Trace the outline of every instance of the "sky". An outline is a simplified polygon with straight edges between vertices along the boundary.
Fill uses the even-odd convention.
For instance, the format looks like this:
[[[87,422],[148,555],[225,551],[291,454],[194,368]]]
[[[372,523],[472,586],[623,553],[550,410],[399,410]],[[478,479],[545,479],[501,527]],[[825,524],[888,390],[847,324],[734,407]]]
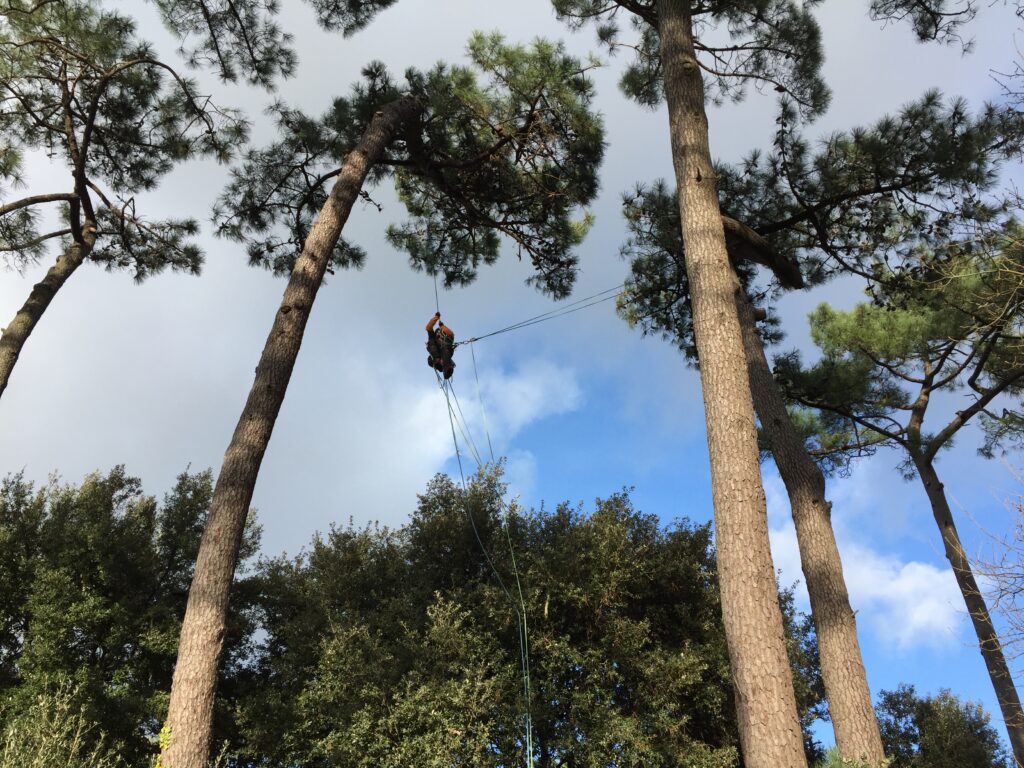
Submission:
[[[138,196],[139,210],[154,217],[194,217],[202,221],[206,261],[201,278],[164,273],[141,283],[87,264],[66,284],[28,342],[0,405],[0,469],[43,483],[53,472],[70,482],[123,463],[151,494],[162,496],[184,469],[219,468],[284,288],[284,281],[248,266],[243,246],[210,236],[209,208],[227,179],[227,168],[199,160],[177,168],[153,191]],[[425,361],[423,324],[435,309],[434,283],[385,242],[385,227],[403,220],[402,207],[386,183],[372,193],[384,210],[357,203],[344,234],[368,252],[366,269],[337,273],[321,289],[254,494],[266,555],[295,554],[334,523],[402,525],[432,474],[457,470],[445,402]],[[511,493],[529,506],[584,502],[630,487],[636,507],[667,522],[683,516],[700,523],[711,519],[710,481],[698,377],[671,345],[627,328],[609,303],[476,343],[479,392],[467,347],[458,351],[455,389],[478,445],[485,445],[484,422],[496,453],[507,457]],[[946,688],[998,711],[920,483],[899,477],[896,454],[883,452],[857,465],[850,477],[830,479],[828,491],[872,692],[910,682],[925,694]],[[547,0],[494,3],[446,0],[441,24],[437,0],[402,0],[349,39],[318,30],[310,8],[298,0],[283,0],[282,25],[295,36],[300,68],[274,95],[196,75],[220,103],[246,109],[255,120],[252,137],[257,145],[274,137],[264,110],[274,97],[317,115],[349,87],[365,63],[380,58],[395,71],[463,60],[465,42],[474,30],[500,30],[512,41],[559,38],[580,57],[596,51],[592,29],[573,34],[556,20]],[[815,136],[870,123],[931,88],[966,98],[974,108],[999,95],[991,70],[1010,67],[1018,56],[1019,22],[1004,4],[985,5],[969,29],[975,49],[916,44],[908,27],[868,21],[865,2],[831,0],[819,8],[832,106],[809,130]],[[629,103],[616,88],[623,60],[608,57],[593,76],[608,143],[594,227],[581,248],[575,299],[616,287],[628,273],[618,251],[625,237],[619,197],[634,184],[671,175],[666,113]],[[987,462],[976,455],[977,436],[969,432],[938,463],[970,554],[982,554],[1013,527],[1020,456]],[[478,336],[552,309],[553,303],[523,284],[530,270],[509,251],[471,286],[440,293],[440,311],[459,338]],[[776,94],[751,93],[746,101],[709,110],[712,153],[720,160],[736,161],[752,150],[771,146]],[[805,315],[822,300],[848,308],[864,297],[855,283],[840,282],[786,297],[777,308],[788,336],[780,348],[811,352]],[[802,577],[784,487],[771,464],[763,466],[774,561],[787,585]],[[0,275],[0,321],[13,316],[49,263]],[[176,46],[149,4],[120,0],[105,4],[131,13],[164,58],[174,59]],[[68,189],[64,170],[30,156],[26,194]]]

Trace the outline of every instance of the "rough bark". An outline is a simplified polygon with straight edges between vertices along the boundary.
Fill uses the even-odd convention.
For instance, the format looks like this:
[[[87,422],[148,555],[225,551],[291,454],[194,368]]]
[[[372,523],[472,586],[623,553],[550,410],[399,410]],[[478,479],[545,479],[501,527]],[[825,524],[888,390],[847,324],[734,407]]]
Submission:
[[[932,508],[933,515],[941,534],[946,556],[950,563],[977,637],[980,650],[992,683],[1007,731],[1015,762],[1019,766],[1024,766],[1024,718],[1018,693],[1011,675],[985,599],[978,586],[969,561],[963,548],[943,486],[932,463],[923,457],[914,457],[915,464]]]
[[[57,293],[91,253],[95,240],[95,227],[86,227],[79,242],[75,242],[60,256],[42,279],[33,286],[28,298],[14,318],[0,334],[0,397],[5,391],[16,363],[27,340]]]
[[[821,669],[837,746],[843,758],[879,765],[884,758],[883,747],[867,681],[857,636],[855,616],[850,606],[840,555],[831,523],[831,505],[825,497],[825,478],[809,454],[789,415],[785,402],[771,371],[755,323],[755,310],[742,294],[737,300],[753,400],[762,430],[788,493],[797,536],[802,569],[810,600],[820,654]]]
[[[405,97],[378,110],[356,148],[346,157],[337,181],[313,225],[296,262],[256,370],[255,380],[223,460],[200,546],[182,627],[172,685],[167,723],[169,743],[161,755],[163,768],[207,768],[217,672],[225,632],[229,593],[257,475],[299,351],[305,327],[332,251],[367,175],[406,121],[421,109],[416,101]]]
[[[690,283],[694,327],[707,425],[722,611],[735,691],[741,744],[746,768],[793,768],[806,766],[790,669],[788,665],[774,569],[770,553],[765,498],[761,483],[756,430],[735,299],[741,287],[729,263],[709,146],[703,82],[695,59],[689,0],[657,0],[659,34],[673,158],[678,190],[687,272]]]

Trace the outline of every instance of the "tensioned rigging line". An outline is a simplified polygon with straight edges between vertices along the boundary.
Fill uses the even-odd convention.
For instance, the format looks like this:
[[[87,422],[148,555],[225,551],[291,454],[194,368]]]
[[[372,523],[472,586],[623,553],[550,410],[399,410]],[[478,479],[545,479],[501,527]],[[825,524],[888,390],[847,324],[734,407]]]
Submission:
[[[451,381],[449,380],[446,385],[448,391],[455,403],[456,409],[458,413],[457,424],[465,442],[470,449],[472,456],[480,468],[485,464],[469,430],[468,421],[465,417]],[[494,460],[492,452],[491,459],[492,464]]]
[[[529,763],[532,768],[532,718],[530,714],[531,690],[528,626],[525,602],[510,532],[510,522],[512,511],[502,498],[498,498],[505,510],[506,514],[503,526],[519,598],[521,615],[520,626],[521,633],[520,640],[521,662],[524,679],[524,693],[527,709],[526,727],[528,748],[530,755]],[[470,345],[479,404],[489,451],[490,463],[494,464],[495,458],[491,441],[478,373],[474,347]],[[454,397],[454,391],[449,381],[449,386]]]
[[[576,312],[616,298],[621,294],[624,284],[619,285],[541,314],[488,333],[458,342],[456,346],[471,344],[480,340],[511,331],[527,327],[532,325]]]

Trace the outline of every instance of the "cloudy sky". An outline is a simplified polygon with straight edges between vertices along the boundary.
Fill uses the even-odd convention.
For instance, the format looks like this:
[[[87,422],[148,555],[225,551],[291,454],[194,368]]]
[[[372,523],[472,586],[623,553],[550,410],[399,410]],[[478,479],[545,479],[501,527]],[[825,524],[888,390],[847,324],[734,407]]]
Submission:
[[[199,278],[163,274],[143,283],[87,265],[70,280],[30,339],[0,405],[0,472],[20,471],[40,482],[56,471],[69,482],[122,462],[153,494],[163,494],[183,469],[219,468],[285,283],[248,267],[242,247],[207,236],[205,273]],[[389,188],[373,192],[384,211],[357,205],[344,233],[369,253],[365,270],[337,274],[320,292],[255,493],[267,554],[298,553],[316,532],[340,521],[402,523],[432,473],[457,471],[444,401],[425,362],[423,324],[434,309],[434,284],[383,241],[384,228],[404,215]],[[628,330],[609,303],[476,344],[482,398],[478,398],[467,349],[459,352],[455,387],[479,445],[484,445],[482,403],[495,451],[507,457],[514,491],[526,505],[585,502],[631,485],[637,506],[666,520],[711,518],[709,478],[698,380],[669,345]],[[830,484],[835,520],[873,691],[908,682],[929,693],[945,687],[997,709],[921,488],[895,473],[896,455],[883,453]],[[1009,67],[1017,55],[1018,21],[1002,3],[984,8],[970,29],[975,51],[915,43],[907,27],[869,22],[862,2],[831,0],[820,11],[833,105],[813,129],[821,134],[871,122],[931,88],[966,97],[975,108],[999,94],[990,70]],[[459,60],[471,31],[499,29],[510,39],[561,38],[580,56],[595,50],[591,30],[572,35],[555,20],[547,0],[489,3],[461,0],[437,0],[403,0],[351,39],[321,32],[301,0],[283,0],[282,24],[295,35],[301,66],[278,94],[291,105],[319,114],[355,80],[366,61],[381,58],[395,70]],[[614,58],[593,75],[609,141],[594,229],[582,247],[578,298],[622,283],[620,194],[635,183],[671,174],[665,112],[641,110],[617,92],[620,62]],[[968,434],[939,464],[948,490],[961,513],[960,528],[973,553],[1013,526],[1009,503],[1022,491],[1013,470],[1020,457],[986,463],[975,455],[976,439]],[[441,293],[441,311],[460,338],[479,335],[551,309],[551,303],[523,285],[529,267],[509,255],[467,288]],[[140,197],[140,210],[154,216],[193,216],[207,223],[211,204],[226,179],[226,169],[198,161],[175,170],[155,192]],[[712,151],[727,162],[770,144],[775,100],[753,92],[746,102],[711,111]],[[788,584],[801,578],[784,488],[772,466],[764,467],[776,564]],[[780,310],[789,336],[783,346],[807,348],[806,313],[821,300],[847,308],[861,298],[856,285],[837,284],[783,300]],[[262,111],[273,97],[256,90],[201,80],[221,103],[247,108],[255,118],[254,142],[272,138]],[[21,273],[5,272],[0,280],[0,319],[13,316],[47,266],[46,261]],[[147,3],[109,2],[136,15],[142,32],[169,59],[176,48]],[[30,193],[68,189],[65,172],[33,157],[27,172]]]

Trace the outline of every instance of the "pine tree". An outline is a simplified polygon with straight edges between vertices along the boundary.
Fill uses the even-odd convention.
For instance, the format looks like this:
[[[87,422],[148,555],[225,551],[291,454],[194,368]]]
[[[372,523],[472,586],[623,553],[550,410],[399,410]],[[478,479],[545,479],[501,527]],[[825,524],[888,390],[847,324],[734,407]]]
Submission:
[[[1022,415],[1016,405],[1024,389],[1024,348],[1020,335],[1024,301],[1020,277],[1024,254],[1020,228],[1011,224],[1004,232],[933,248],[920,247],[888,273],[879,271],[871,287],[874,301],[843,313],[821,304],[811,315],[812,335],[824,354],[820,363],[804,369],[795,353],[777,360],[776,371],[790,398],[812,412],[805,420],[812,446],[836,460],[872,453],[884,445],[904,452],[903,473],[920,478],[979,643],[1017,761],[1024,757],[1024,713],[990,614],[958,534],[954,518],[935,464],[938,455],[972,419],[980,422],[986,438],[981,450],[984,455],[1021,438]],[[955,389],[967,399],[935,429],[924,426],[927,415],[936,413],[935,395]],[[999,413],[996,402],[1008,403]]]
[[[602,128],[590,109],[591,87],[586,74],[590,65],[568,57],[560,46],[539,40],[527,48],[507,45],[497,36],[475,36],[468,48],[473,67],[438,66],[426,72],[408,71],[404,84],[397,84],[380,63],[370,64],[349,98],[337,98],[320,121],[280,105],[275,109],[282,137],[267,149],[250,151],[218,203],[216,216],[221,234],[246,242],[252,261],[290,276],[256,372],[256,377],[222,465],[198,558],[183,627],[168,716],[169,746],[162,757],[167,768],[200,768],[207,758],[220,647],[238,546],[261,462],[283,399],[315,296],[328,270],[360,263],[364,254],[339,237],[354,202],[367,186],[392,176],[412,221],[388,230],[392,243],[408,252],[413,266],[444,275],[447,284],[471,282],[479,266],[496,260],[504,236],[531,260],[535,274],[528,282],[557,297],[569,293],[578,263],[573,250],[585,234],[590,220],[579,209],[597,193],[596,171],[603,153]]]
[[[745,759],[751,765],[800,765],[790,686],[785,678],[777,600],[767,586],[772,568],[763,491],[758,470],[756,432],[736,299],[740,286],[728,263],[724,220],[721,216],[709,146],[705,101],[709,93],[712,99],[741,98],[750,82],[760,82],[788,95],[808,117],[818,114],[827,106],[828,93],[818,74],[822,59],[820,32],[810,12],[816,3],[794,3],[787,0],[735,0],[719,3],[659,0],[617,0],[609,4],[592,0],[552,0],[557,13],[575,27],[594,21],[600,40],[613,51],[624,45],[638,53],[620,83],[628,95],[650,107],[664,100],[668,107],[682,237],[685,242],[695,346],[698,350],[707,424],[716,523],[720,538],[718,552],[726,626],[737,681]],[[909,17],[921,38],[951,38],[972,12],[971,5],[950,11],[943,0],[874,0],[868,8],[878,18]],[[880,746],[868,706],[862,704],[854,731],[864,736],[849,745],[851,752],[881,759]],[[619,18],[627,16],[640,39],[632,44],[620,43]],[[728,30],[728,42],[706,42],[716,27]]]
[[[621,81],[626,93],[644,105],[667,104],[673,163],[679,195],[679,218],[686,249],[695,343],[701,362],[700,371],[707,426],[723,614],[735,685],[744,762],[751,768],[805,765],[790,673],[786,664],[782,624],[769,545],[765,500],[759,474],[757,437],[735,298],[739,285],[729,263],[710,152],[705,97],[741,97],[747,84],[758,81],[789,92],[811,116],[824,110],[829,95],[818,74],[821,62],[820,33],[809,11],[787,0],[710,3],[675,0],[603,3],[592,0],[552,0],[557,13],[574,27],[595,22],[600,40],[614,50],[620,46],[619,18],[627,17],[638,34],[637,57]],[[731,36],[725,45],[706,42],[713,28],[727,28]]]
[[[755,152],[736,167],[720,165],[717,170],[727,243],[733,266],[745,289],[738,299],[751,389],[764,444],[772,455],[789,493],[802,562],[822,654],[822,667],[839,749],[847,758],[864,757],[864,744],[878,743],[871,702],[831,521],[824,476],[804,446],[803,423],[794,423],[765,356],[764,344],[779,340],[775,322],[755,326],[755,300],[804,285],[801,266],[811,284],[851,271],[871,276],[870,255],[885,255],[873,244],[889,242],[894,249],[919,238],[919,233],[948,233],[965,215],[990,216],[992,211],[977,202],[990,184],[1000,163],[1020,147],[1021,121],[1009,110],[988,109],[972,119],[961,101],[944,105],[938,94],[931,93],[871,127],[833,134],[814,154],[796,131],[794,110],[784,105],[772,153]],[[688,283],[675,198],[660,181],[648,187],[639,186],[625,198],[624,211],[632,235],[622,250],[633,270],[620,309],[625,318],[646,333],[662,334],[696,363]],[[766,292],[757,287],[756,264],[770,268],[776,286]]]
[[[44,257],[51,242],[59,242],[59,256],[0,335],[0,394],[4,392],[23,346],[58,291],[84,262],[90,261],[111,270],[131,270],[138,281],[167,268],[198,274],[203,256],[191,239],[199,227],[193,219],[150,220],[136,209],[134,194],[152,187],[177,164],[195,155],[212,155],[224,161],[246,133],[245,124],[236,113],[218,108],[170,65],[157,58],[149,45],[137,38],[133,21],[125,16],[97,8],[95,3],[9,0],[0,9],[0,77],[5,87],[0,100],[0,251],[9,266],[20,269]],[[26,152],[44,152],[67,168],[67,187],[16,198],[10,192],[24,183],[21,166]],[[53,203],[59,204],[57,223],[42,212]]]

